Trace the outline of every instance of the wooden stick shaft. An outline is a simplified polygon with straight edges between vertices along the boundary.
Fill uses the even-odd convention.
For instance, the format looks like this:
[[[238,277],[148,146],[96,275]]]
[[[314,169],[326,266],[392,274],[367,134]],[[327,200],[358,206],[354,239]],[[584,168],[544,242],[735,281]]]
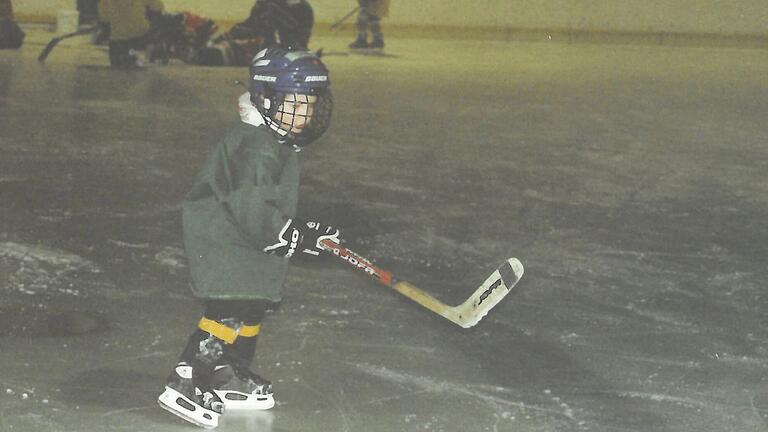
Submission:
[[[329,240],[324,240],[320,243],[328,250],[343,261],[352,266],[362,271],[379,282],[393,289],[430,310],[443,316],[446,316],[447,311],[450,307],[434,297],[407,282],[395,279],[392,273],[375,266],[371,261],[352,251],[344,247]]]
[[[524,271],[521,263],[515,258],[508,259],[481,284],[466,301],[456,306],[447,305],[431,295],[405,281],[397,280],[392,273],[376,266],[371,261],[348,249],[330,240],[326,239],[320,242],[325,249],[357,270],[364,272],[370,277],[391,288],[422,306],[464,328],[472,327],[480,321],[517,283]]]
[[[406,282],[398,282],[391,287],[401,294],[407,297],[426,308],[438,314],[455,322],[452,312],[452,308],[429,294]]]
[[[333,30],[339,26],[355,13],[362,7],[358,6],[352,10],[336,22],[330,26],[330,30]]]

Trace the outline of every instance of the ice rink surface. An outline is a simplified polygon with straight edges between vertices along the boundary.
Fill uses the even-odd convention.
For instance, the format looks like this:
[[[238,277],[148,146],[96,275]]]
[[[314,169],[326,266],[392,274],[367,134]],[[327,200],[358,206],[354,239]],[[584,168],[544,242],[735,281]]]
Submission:
[[[463,330],[330,259],[294,261],[282,305],[265,321],[254,368],[274,382],[278,406],[268,414],[225,417],[218,431],[358,432],[426,431],[437,432],[760,432],[768,427],[768,50],[727,48],[388,39],[387,58],[344,54],[349,37],[312,39],[312,49],[324,48],[337,102],[332,129],[301,156],[303,167],[300,214],[340,225],[348,246],[450,304],[462,301],[507,257],[519,257],[527,273],[511,294],[474,328]],[[35,59],[53,33],[30,28],[23,50],[0,52],[0,432],[183,431],[196,430],[160,409],[155,400],[202,310],[190,295],[181,238],[180,202],[209,149],[236,118],[237,80],[248,80],[244,68],[199,68],[178,64],[139,71],[111,71],[104,50],[83,39],[63,41],[42,66]]]

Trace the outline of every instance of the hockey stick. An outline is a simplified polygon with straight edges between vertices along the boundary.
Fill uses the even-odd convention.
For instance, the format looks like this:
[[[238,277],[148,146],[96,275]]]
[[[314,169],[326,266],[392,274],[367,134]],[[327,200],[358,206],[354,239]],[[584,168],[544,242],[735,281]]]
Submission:
[[[336,22],[330,26],[330,30],[332,31],[336,29],[337,28],[349,18],[361,9],[361,6],[358,6],[352,10],[345,15]]]
[[[503,299],[516,284],[525,272],[521,263],[517,258],[510,258],[491,274],[467,300],[456,306],[449,306],[427,293],[405,281],[398,280],[392,273],[376,266],[370,261],[356,253],[330,240],[321,240],[321,245],[329,252],[356,269],[362,271],[382,284],[391,288],[426,308],[438,314],[464,328],[469,328],[476,324],[498,303]]]
[[[100,26],[96,25],[97,26],[86,27],[74,32],[65,34],[55,37],[49,41],[40,54],[37,59],[40,63],[44,62],[47,58],[56,45],[63,40],[66,39],[77,36],[92,33],[97,31]]]

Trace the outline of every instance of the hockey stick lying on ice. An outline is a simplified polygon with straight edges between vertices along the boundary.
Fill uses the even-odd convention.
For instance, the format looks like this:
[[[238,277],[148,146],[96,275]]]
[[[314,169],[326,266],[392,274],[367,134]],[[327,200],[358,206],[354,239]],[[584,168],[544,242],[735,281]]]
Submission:
[[[476,324],[498,303],[503,299],[516,284],[524,273],[524,269],[520,261],[515,258],[510,258],[491,274],[466,301],[456,306],[449,306],[427,293],[405,281],[398,280],[392,273],[375,266],[372,262],[356,253],[330,240],[321,240],[321,245],[332,254],[381,283],[397,291],[415,302],[464,328],[469,328]]]
[[[96,32],[100,27],[99,25],[95,25],[90,27],[85,27],[81,29],[74,32],[65,34],[52,38],[48,43],[43,50],[39,55],[37,60],[41,63],[45,61],[51,52],[55,47],[58,43],[65,39],[77,36]]]
[[[345,15],[336,22],[331,25],[329,29],[332,31],[336,29],[337,28],[349,18],[361,9],[361,6],[358,6],[352,10]]]

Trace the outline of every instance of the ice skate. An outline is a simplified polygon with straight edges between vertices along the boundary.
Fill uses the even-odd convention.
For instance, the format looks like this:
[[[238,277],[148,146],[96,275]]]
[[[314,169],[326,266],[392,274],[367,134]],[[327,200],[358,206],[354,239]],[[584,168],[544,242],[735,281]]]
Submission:
[[[140,69],[144,68],[145,64],[141,57],[141,53],[134,49],[128,49],[124,51],[118,48],[110,48],[110,63],[113,68],[124,69]]]
[[[218,365],[214,370],[211,380],[212,388],[224,404],[225,410],[267,410],[273,408],[275,404],[271,383],[265,379],[236,363]]]
[[[382,37],[374,37],[372,41],[369,45],[369,48],[372,50],[383,51],[384,45],[385,47],[384,41]]]
[[[364,37],[360,36],[358,36],[358,38],[353,42],[348,45],[348,47],[352,50],[364,50],[369,48],[369,45],[367,41]]]
[[[183,419],[200,427],[211,428],[218,426],[220,416],[223,412],[224,405],[219,397],[205,382],[211,379],[199,375],[191,365],[181,361],[170,375],[164,392],[159,396],[158,401],[162,408]]]
[[[200,371],[210,371],[204,375],[205,380],[203,381],[223,406],[223,410],[266,410],[275,406],[271,383],[248,369],[254,357],[257,336],[259,332],[260,325],[245,325],[239,319],[225,318],[217,321],[204,318],[199,322],[199,329],[191,336],[187,346],[181,357],[181,361],[187,364],[201,365]]]

